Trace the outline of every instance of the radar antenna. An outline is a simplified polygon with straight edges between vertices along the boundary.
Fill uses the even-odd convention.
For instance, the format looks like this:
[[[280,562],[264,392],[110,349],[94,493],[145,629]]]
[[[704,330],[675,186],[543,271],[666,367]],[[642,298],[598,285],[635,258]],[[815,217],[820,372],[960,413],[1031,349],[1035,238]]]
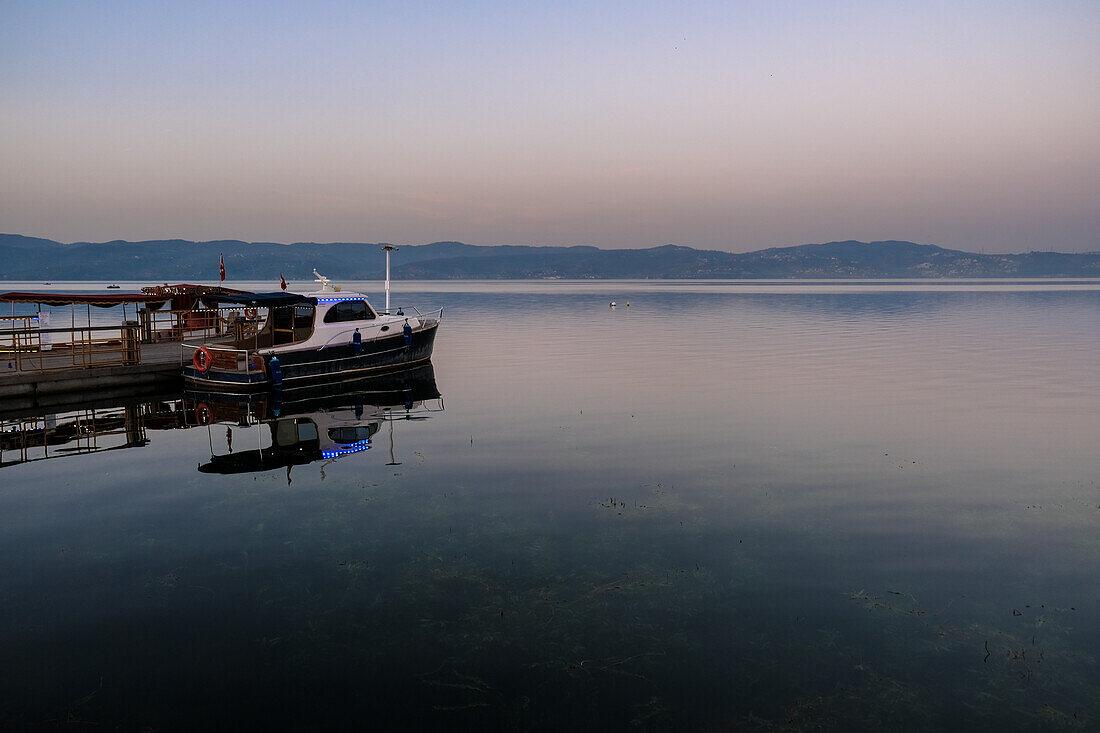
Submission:
[[[321,284],[321,292],[331,292],[330,283],[330,279],[322,275],[314,268],[313,273],[317,279],[315,281]]]

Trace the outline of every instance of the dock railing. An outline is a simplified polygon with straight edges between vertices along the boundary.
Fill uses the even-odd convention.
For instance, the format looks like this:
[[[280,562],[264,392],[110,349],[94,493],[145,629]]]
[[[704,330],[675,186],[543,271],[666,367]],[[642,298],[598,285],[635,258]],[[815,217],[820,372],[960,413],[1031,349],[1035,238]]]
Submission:
[[[141,447],[148,443],[144,418],[140,406],[129,406],[121,410],[117,408],[85,409],[60,415],[48,415],[0,420],[0,468],[35,461],[120,448]]]
[[[141,362],[141,343],[139,327],[137,321],[128,321],[120,326],[86,326],[63,328],[43,328],[29,327],[35,316],[17,316],[0,319],[0,372],[65,370],[106,366],[136,364]],[[6,323],[11,323],[13,327],[5,328]],[[16,327],[18,321],[24,322]]]

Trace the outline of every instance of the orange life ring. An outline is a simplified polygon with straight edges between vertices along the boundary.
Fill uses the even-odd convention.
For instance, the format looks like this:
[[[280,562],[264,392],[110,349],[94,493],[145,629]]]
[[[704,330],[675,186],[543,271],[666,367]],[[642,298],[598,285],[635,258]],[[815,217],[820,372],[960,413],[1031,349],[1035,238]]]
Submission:
[[[207,347],[204,346],[199,348],[194,352],[193,359],[193,364],[198,371],[202,372],[206,372],[212,364],[212,355],[210,351]]]
[[[211,421],[211,410],[205,402],[196,404],[196,421],[198,425],[209,425]]]
[[[245,314],[248,319],[253,319],[257,318],[258,312],[258,308],[245,308]]]

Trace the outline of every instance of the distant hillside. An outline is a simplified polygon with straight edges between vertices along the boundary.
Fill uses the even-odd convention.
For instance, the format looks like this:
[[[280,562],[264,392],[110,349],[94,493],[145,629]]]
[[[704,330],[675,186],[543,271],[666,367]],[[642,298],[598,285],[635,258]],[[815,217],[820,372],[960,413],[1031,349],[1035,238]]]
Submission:
[[[392,259],[392,276],[403,279],[664,278],[869,278],[1100,277],[1100,253],[1071,254],[1048,252],[1017,254],[978,254],[901,241],[865,242],[847,241],[768,249],[740,254],[669,245],[645,249],[604,250],[591,247],[476,246],[455,242],[402,246]],[[133,280],[155,282],[217,279],[219,255],[224,257],[229,280],[276,279],[281,272],[287,279],[311,280],[313,268],[339,279],[383,279],[385,263],[378,243],[251,243],[235,240],[196,242],[181,240],[82,242],[68,244],[20,235],[0,234],[0,278],[11,280]]]

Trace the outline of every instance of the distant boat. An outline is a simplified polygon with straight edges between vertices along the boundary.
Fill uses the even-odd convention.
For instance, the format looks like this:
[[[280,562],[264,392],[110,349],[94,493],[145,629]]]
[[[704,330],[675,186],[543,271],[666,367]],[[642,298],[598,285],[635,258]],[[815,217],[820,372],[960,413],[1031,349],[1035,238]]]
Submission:
[[[120,286],[116,284],[112,284],[107,286],[107,289],[120,289]]]

